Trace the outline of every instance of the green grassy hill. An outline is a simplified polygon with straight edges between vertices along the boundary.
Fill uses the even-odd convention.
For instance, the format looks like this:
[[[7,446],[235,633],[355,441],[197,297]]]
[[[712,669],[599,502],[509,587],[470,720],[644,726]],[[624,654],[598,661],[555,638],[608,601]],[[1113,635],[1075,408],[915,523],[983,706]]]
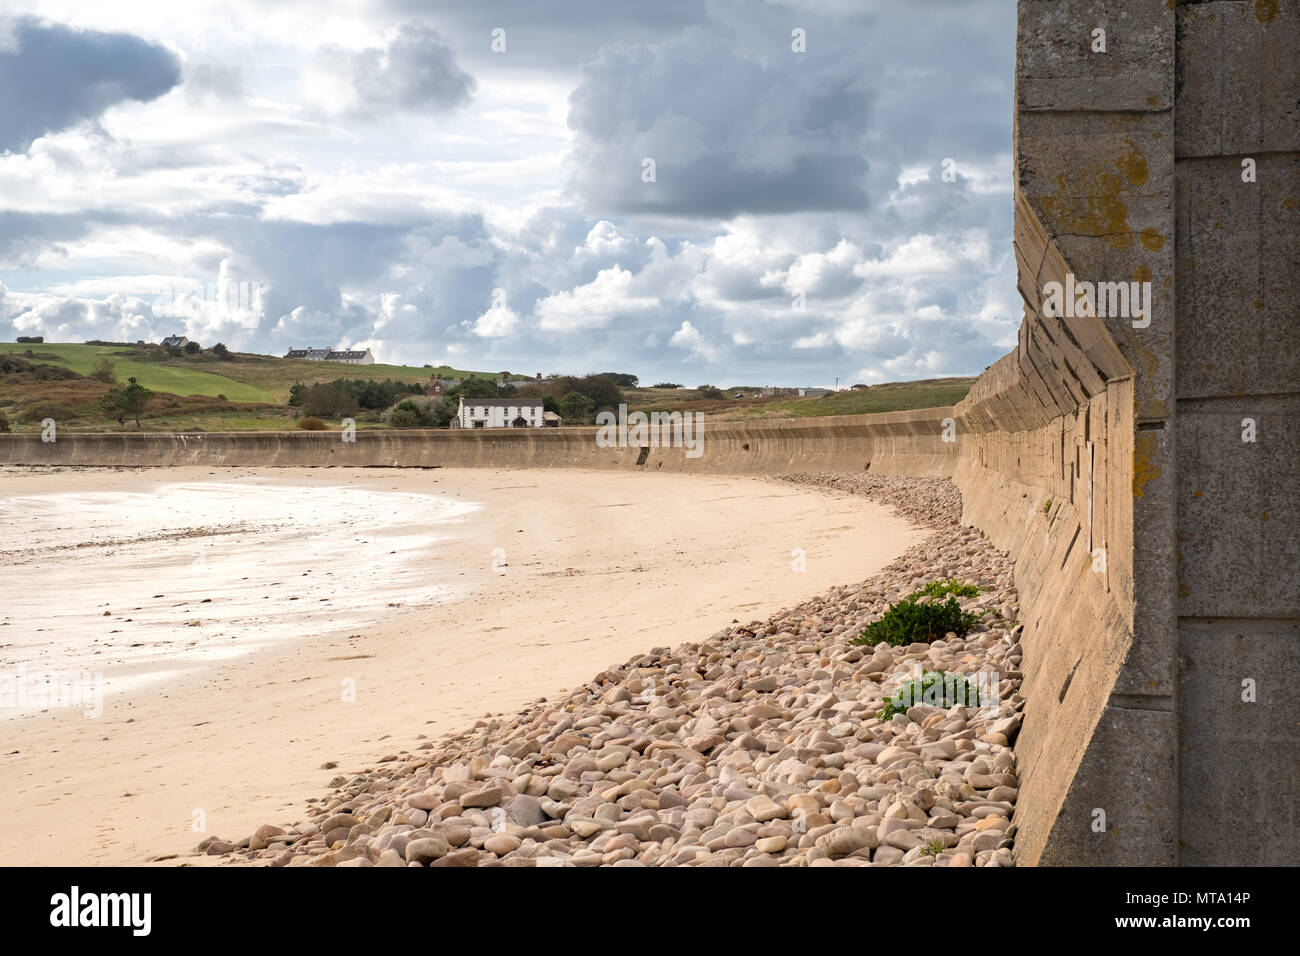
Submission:
[[[219,363],[221,372],[208,370],[209,364],[175,359],[165,362],[129,358],[130,350],[119,347],[78,344],[26,344],[0,343],[0,351],[23,355],[29,349],[44,362],[63,365],[82,375],[89,375],[104,356],[111,358],[120,382],[134,376],[145,388],[181,395],[202,395],[212,397],[223,394],[232,401],[273,403],[274,399],[271,391],[222,372],[238,363]]]
[[[405,382],[427,382],[435,371],[444,376],[466,377],[470,372],[445,366],[434,368],[378,364],[361,366],[335,362],[318,362],[236,352],[235,361],[223,361],[208,353],[173,357],[160,350],[142,350],[134,347],[79,344],[32,344],[0,343],[0,351],[23,355],[30,349],[43,362],[63,365],[84,376],[90,373],[104,356],[112,359],[120,382],[132,376],[147,389],[181,395],[226,396],[231,402],[286,403],[291,385],[301,382],[308,385],[343,378],[392,379]],[[482,378],[500,373],[476,372]]]
[[[724,421],[848,415],[907,410],[952,405],[964,398],[974,381],[973,377],[950,378],[879,384],[860,390],[845,390],[818,397],[730,397],[738,390],[735,386],[722,389],[727,398],[723,400],[702,399],[696,389],[665,390],[652,388],[627,390],[629,407],[641,411],[696,411],[705,413],[713,420]],[[756,389],[745,388],[752,394]]]

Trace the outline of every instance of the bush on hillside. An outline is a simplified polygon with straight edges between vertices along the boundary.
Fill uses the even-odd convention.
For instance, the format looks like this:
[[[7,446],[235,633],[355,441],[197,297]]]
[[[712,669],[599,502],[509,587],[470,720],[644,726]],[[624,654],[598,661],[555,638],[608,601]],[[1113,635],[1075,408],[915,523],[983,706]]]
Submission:
[[[29,422],[39,422],[47,418],[53,419],[57,422],[69,420],[74,416],[71,409],[56,401],[42,400],[28,405],[21,415],[22,420]]]
[[[107,384],[116,384],[115,364],[109,357],[102,357],[89,376],[95,380]]]
[[[303,430],[316,431],[327,430],[326,423],[315,417],[308,416],[298,419],[297,423],[297,427]]]

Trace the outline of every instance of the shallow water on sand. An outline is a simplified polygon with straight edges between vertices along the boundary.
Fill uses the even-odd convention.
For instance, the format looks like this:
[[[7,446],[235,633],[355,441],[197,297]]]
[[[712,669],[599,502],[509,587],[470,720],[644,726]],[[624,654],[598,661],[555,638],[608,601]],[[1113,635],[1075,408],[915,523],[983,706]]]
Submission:
[[[463,591],[451,582],[457,563],[445,547],[455,523],[466,521],[478,505],[435,495],[236,479],[219,481],[159,484],[148,492],[81,492],[14,496],[0,503],[0,692],[13,692],[18,675],[101,672],[110,692],[156,682],[214,661],[246,654],[276,642],[371,624],[399,609],[411,609],[451,600]],[[0,706],[0,717],[44,708],[39,693]]]

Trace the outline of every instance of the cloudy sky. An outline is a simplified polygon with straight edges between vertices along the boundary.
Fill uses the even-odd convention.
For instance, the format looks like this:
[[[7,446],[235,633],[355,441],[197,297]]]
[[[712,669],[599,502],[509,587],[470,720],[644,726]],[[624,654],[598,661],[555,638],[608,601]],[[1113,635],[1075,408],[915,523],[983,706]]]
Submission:
[[[370,346],[382,361],[526,372],[631,371],[650,382],[828,385],[976,373],[1012,347],[1021,312],[1010,245],[1014,4],[1003,0],[707,0],[516,0],[504,2],[165,0],[7,0],[0,16],[0,339],[42,333],[48,341],[155,339],[172,332],[246,351],[277,353],[291,346]]]

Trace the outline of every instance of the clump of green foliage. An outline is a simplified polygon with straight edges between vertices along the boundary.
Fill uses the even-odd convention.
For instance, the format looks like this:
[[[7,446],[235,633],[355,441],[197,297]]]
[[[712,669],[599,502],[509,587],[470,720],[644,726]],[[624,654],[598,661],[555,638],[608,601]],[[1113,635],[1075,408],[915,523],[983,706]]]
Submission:
[[[969,682],[960,674],[932,671],[910,679],[901,684],[893,694],[884,698],[884,706],[876,716],[886,721],[896,714],[902,713],[919,702],[946,709],[955,706],[977,706],[982,703],[977,687]]]
[[[1042,511],[1045,515],[1049,513],[1053,503],[1053,499],[1047,499],[1042,507]]]
[[[915,598],[927,596],[935,599],[951,595],[961,597],[976,597],[980,592],[980,587],[964,583],[955,578],[951,578],[946,581],[935,581],[931,582],[909,596]]]
[[[297,420],[297,427],[302,430],[315,431],[326,430],[328,426],[323,421],[316,417],[306,416]]]
[[[977,624],[982,613],[964,612],[955,597],[974,597],[981,591],[977,586],[964,583],[955,578],[944,581],[934,581],[915,591],[899,602],[891,605],[881,619],[866,626],[857,638],[849,643],[856,645],[874,645],[883,641],[893,646],[938,640],[950,631],[962,638]]]
[[[903,646],[914,643],[927,643],[940,639],[950,631],[963,638],[978,622],[980,615],[964,611],[955,598],[949,596],[946,601],[921,603],[915,594],[899,602],[891,605],[881,619],[866,626],[858,637],[850,643],[858,645],[873,645],[884,642],[893,646]]]
[[[938,856],[946,847],[946,843],[942,840],[933,840],[921,850],[921,855]]]

